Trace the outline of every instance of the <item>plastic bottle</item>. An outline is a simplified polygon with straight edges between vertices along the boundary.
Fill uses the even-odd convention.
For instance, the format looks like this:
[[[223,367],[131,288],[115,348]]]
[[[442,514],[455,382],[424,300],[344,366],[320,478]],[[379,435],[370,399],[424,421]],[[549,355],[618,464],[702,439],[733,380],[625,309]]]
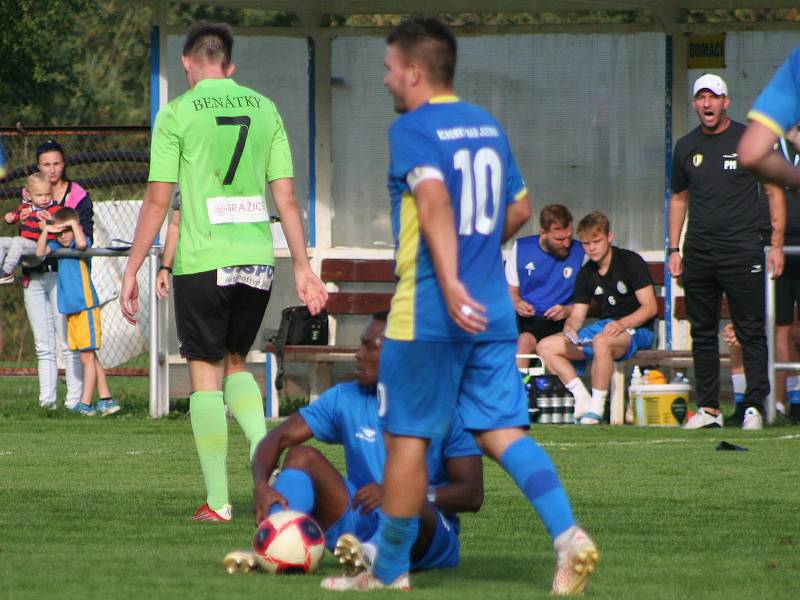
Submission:
[[[677,384],[684,383],[684,376],[682,372],[676,372],[670,381],[670,384]]]
[[[638,387],[643,384],[644,381],[642,373],[639,366],[635,365],[632,372],[630,383],[628,389],[629,400],[625,415],[625,423],[632,424],[635,420],[634,416],[635,412],[635,403]]]

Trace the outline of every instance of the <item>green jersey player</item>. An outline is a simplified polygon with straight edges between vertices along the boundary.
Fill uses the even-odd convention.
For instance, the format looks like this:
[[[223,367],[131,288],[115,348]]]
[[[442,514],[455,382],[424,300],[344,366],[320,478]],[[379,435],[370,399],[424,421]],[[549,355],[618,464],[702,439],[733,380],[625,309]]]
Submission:
[[[291,155],[282,120],[271,100],[229,78],[236,68],[231,61],[233,34],[228,25],[199,23],[187,35],[181,58],[190,90],[169,103],[157,115],[153,131],[149,182],[124,276],[120,300],[124,316],[134,324],[138,310],[137,273],[167,213],[174,183],[180,186],[182,198],[179,239],[173,265],[173,286],[179,349],[188,362],[191,381],[190,412],[194,436],[207,491],[207,501],[193,515],[197,520],[226,521],[231,519],[226,472],[227,436],[225,404],[244,431],[252,452],[266,432],[261,391],[246,367],[245,358],[260,326],[269,299],[273,277],[274,257],[264,190],[268,181],[292,256],[297,293],[314,315],[325,306],[327,291],[308,263],[301,219],[294,194]]]

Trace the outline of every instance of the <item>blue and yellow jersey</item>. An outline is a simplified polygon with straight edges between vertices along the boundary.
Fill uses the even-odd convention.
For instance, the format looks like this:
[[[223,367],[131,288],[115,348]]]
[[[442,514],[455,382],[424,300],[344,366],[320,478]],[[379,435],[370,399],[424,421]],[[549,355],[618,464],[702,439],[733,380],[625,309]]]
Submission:
[[[454,96],[434,97],[427,103],[397,119],[389,130],[390,158],[388,182],[396,257],[396,274],[399,280],[392,303],[385,337],[397,340],[452,341],[512,340],[517,338],[516,321],[504,275],[501,248],[507,206],[526,195],[526,187],[512,154],[507,137],[496,119],[479,107],[463,102]],[[431,177],[443,181],[449,192],[458,233],[459,275],[471,296],[485,307],[489,321],[486,331],[473,335],[461,330],[450,318],[436,275],[428,245],[421,234],[413,191],[416,183]]]
[[[767,86],[758,97],[752,109],[748,114],[748,118],[761,123],[766,126],[779,136],[783,136],[792,127],[800,123],[800,46],[798,46],[778,69]]]
[[[58,275],[57,279],[58,297],[58,310],[63,314],[73,314],[99,306],[99,300],[91,279],[91,269],[90,258],[58,258]],[[48,242],[49,247],[54,251],[63,247],[56,240]],[[75,249],[74,241],[70,248]],[[90,247],[92,240],[87,240]]]

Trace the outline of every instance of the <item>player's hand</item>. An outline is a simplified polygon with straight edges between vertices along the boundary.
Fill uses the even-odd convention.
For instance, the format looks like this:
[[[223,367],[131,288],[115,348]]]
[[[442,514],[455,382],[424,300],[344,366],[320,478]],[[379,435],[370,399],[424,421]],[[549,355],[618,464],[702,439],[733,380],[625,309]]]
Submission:
[[[321,281],[313,271],[309,267],[295,273],[296,290],[299,298],[306,306],[312,315],[317,315],[324,309],[328,298],[328,292]]]
[[[610,321],[604,326],[603,333],[611,337],[615,337],[626,331],[626,328],[618,321]]]
[[[469,333],[476,334],[485,330],[488,320],[485,314],[485,307],[472,299],[461,281],[457,280],[443,290],[449,313],[454,322],[462,329]]]
[[[4,214],[4,221],[8,224],[13,224],[15,221],[15,216],[14,212],[8,212]]]
[[[380,488],[375,482],[364,486],[357,490],[353,498],[352,505],[353,510],[358,509],[361,515],[366,515],[371,513],[380,506]]]
[[[767,260],[767,269],[773,279],[779,278],[783,272],[785,259],[783,247],[771,247],[768,253]]]
[[[19,214],[20,220],[24,220],[25,219],[30,215],[33,209],[30,206],[26,206],[21,209]]]
[[[731,322],[726,324],[721,333],[723,341],[729,346],[734,347],[742,347],[736,335],[735,330]]]
[[[156,284],[156,293],[159,299],[164,299],[168,298],[170,289],[170,273],[164,269],[160,269],[158,272]]]
[[[139,310],[139,300],[138,302],[139,293],[138,284],[136,280],[135,274],[131,275],[126,272],[124,275],[120,295],[120,301],[123,317],[130,323],[134,325],[138,322],[136,316]]]
[[[579,336],[577,331],[569,326],[565,325],[562,331],[562,333],[567,340],[573,344],[578,345]]]
[[[569,315],[569,310],[565,306],[561,305],[556,305],[549,308],[548,310],[544,312],[544,316],[548,319],[555,321],[560,321],[566,319]]]
[[[786,131],[785,137],[788,142],[794,146],[795,150],[800,151],[800,124],[798,124]]]
[[[529,317],[534,316],[535,312],[535,308],[530,304],[524,300],[520,299],[517,303],[515,307],[516,312],[521,316],[525,317]]]
[[[670,254],[669,259],[668,265],[671,276],[675,278],[679,277],[682,273],[682,260],[681,256],[679,252],[674,252]]]
[[[276,503],[280,504],[285,509],[289,508],[287,499],[269,485],[266,481],[260,481],[255,485],[253,494],[255,525],[258,526],[269,514],[270,507]]]

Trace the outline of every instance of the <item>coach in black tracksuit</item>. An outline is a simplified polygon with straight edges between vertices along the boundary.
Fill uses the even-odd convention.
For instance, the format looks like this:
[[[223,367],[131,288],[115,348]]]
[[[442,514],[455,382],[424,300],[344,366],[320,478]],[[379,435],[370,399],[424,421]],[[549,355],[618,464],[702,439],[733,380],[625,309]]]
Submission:
[[[692,350],[695,370],[695,385],[698,413],[685,427],[690,428],[723,426],[719,408],[719,353],[718,338],[721,296],[725,292],[736,334],[742,346],[747,387],[744,405],[756,407],[760,412],[744,422],[743,427],[755,429],[762,427],[763,402],[769,391],[764,314],[764,269],[763,246],[769,242],[774,246],[767,260],[770,271],[778,275],[783,267],[783,238],[781,204],[770,197],[770,212],[773,229],[772,240],[764,240],[759,212],[758,182],[750,172],[738,167],[737,146],[746,126],[729,119],[726,113],[729,103],[726,85],[720,77],[707,74],[698,79],[694,87],[694,106],[702,124],[677,142],[673,157],[669,222],[669,270],[673,277],[682,276],[693,342]],[[682,261],[678,245],[688,206],[690,214]]]

